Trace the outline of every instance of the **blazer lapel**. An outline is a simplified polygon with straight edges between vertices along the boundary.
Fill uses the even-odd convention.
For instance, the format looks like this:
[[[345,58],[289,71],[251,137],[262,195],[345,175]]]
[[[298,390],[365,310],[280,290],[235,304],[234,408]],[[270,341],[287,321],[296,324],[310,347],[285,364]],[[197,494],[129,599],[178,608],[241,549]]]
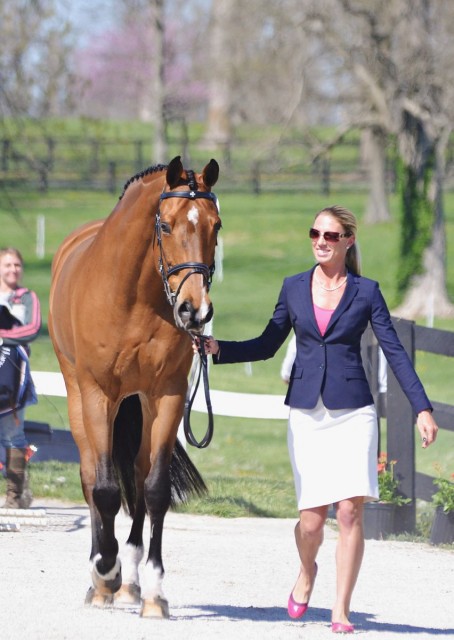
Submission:
[[[325,337],[329,333],[332,328],[337,321],[344,312],[350,305],[352,301],[358,292],[358,286],[356,283],[356,276],[349,271],[347,274],[347,285],[343,295],[331,318],[325,333]]]
[[[312,275],[317,265],[315,265],[311,270],[303,273],[303,280],[302,284],[303,288],[302,295],[302,301],[304,308],[305,315],[306,315],[316,333],[321,336],[320,330],[316,321],[312,297],[311,289]]]

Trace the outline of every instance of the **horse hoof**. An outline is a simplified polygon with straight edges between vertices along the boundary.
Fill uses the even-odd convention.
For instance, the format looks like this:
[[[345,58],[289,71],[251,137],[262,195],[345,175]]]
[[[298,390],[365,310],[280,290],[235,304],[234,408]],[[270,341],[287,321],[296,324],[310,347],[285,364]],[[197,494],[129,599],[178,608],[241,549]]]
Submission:
[[[124,604],[128,605],[140,603],[140,597],[141,593],[140,586],[134,583],[129,584],[122,584],[120,588],[114,595],[114,600],[116,604]]]
[[[121,565],[118,559],[110,572],[105,575],[101,575],[98,571],[95,563],[93,564],[92,573],[92,579],[95,590],[100,594],[108,596],[114,593],[120,589],[122,582]]]
[[[113,594],[106,594],[98,592],[94,587],[90,587],[87,592],[85,599],[85,605],[98,608],[104,608],[109,607],[113,605]]]
[[[158,596],[151,600],[142,600],[142,604],[140,614],[141,617],[152,618],[159,618],[166,619],[170,618],[168,601],[165,599]]]

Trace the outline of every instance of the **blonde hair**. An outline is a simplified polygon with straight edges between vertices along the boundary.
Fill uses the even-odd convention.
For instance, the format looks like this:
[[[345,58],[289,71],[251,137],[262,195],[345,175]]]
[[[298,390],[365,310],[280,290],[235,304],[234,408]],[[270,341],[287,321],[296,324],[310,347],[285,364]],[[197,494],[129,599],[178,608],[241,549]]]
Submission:
[[[320,214],[328,214],[338,221],[342,226],[345,233],[356,238],[357,228],[357,221],[355,215],[347,209],[339,205],[333,205],[323,209],[316,214],[315,219],[316,220]],[[357,241],[355,241],[347,251],[345,263],[348,269],[354,273],[360,275],[361,271],[361,261],[359,249]]]
[[[10,254],[15,256],[20,262],[23,268],[24,263],[22,255],[19,250],[13,247],[3,247],[5,248],[0,248],[0,259],[5,255],[6,255]]]

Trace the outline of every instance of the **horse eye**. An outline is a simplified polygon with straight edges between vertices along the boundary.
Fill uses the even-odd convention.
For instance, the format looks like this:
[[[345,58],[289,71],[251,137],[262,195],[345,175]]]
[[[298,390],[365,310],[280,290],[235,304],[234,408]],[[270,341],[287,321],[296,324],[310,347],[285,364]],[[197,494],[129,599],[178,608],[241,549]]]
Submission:
[[[161,222],[161,229],[164,234],[169,235],[170,235],[171,231],[171,228],[169,224],[167,223]]]
[[[222,223],[220,221],[218,222],[214,225],[214,229],[217,233],[218,232],[220,231],[222,227]]]

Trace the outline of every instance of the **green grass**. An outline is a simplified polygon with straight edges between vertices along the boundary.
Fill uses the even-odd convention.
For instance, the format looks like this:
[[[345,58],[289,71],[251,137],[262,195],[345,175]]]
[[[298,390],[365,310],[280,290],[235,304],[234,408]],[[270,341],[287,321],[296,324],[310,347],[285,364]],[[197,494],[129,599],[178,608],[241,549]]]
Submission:
[[[329,198],[315,193],[265,193],[259,196],[222,191],[222,174],[219,189],[223,227],[221,234],[224,247],[224,281],[213,283],[212,296],[215,307],[214,333],[218,337],[228,339],[247,339],[261,332],[272,313],[284,276],[309,268],[313,262],[307,231],[316,212],[328,203],[340,202],[362,216],[366,195],[359,192],[333,192]],[[193,502],[186,509],[201,513],[236,515],[292,516],[296,514],[292,478],[286,450],[286,426],[284,421],[247,420],[217,417],[215,421],[215,437],[207,451],[189,451],[210,487],[210,496]],[[116,204],[117,196],[96,192],[51,192],[47,194],[25,191],[2,191],[0,195],[0,223],[2,227],[2,244],[17,245],[23,252],[26,260],[25,283],[38,292],[42,305],[44,324],[42,336],[32,345],[32,369],[37,370],[59,371],[47,331],[48,298],[51,259],[59,244],[70,231],[86,221],[106,216]],[[391,197],[392,222],[372,226],[360,225],[359,238],[365,275],[378,280],[391,309],[396,300],[396,275],[399,237],[396,200]],[[284,348],[273,360],[253,364],[250,370],[242,364],[210,368],[210,388],[258,393],[285,394],[279,374]],[[37,463],[32,466],[32,485],[36,495],[77,496],[81,499],[77,465],[65,465],[63,471],[56,465]],[[437,401],[452,402],[453,359],[417,353],[417,369],[431,398]],[[434,476],[434,464],[439,463],[449,474],[454,466],[454,435],[443,431],[437,444],[426,451],[417,451],[418,470]],[[53,428],[69,428],[65,399],[41,396],[39,404],[27,410],[27,419],[48,422]],[[38,215],[44,215],[46,222],[46,248],[44,261],[35,257],[35,229]],[[454,241],[454,194],[448,193],[446,198],[448,248]],[[447,284],[450,294],[454,299],[454,260],[448,251],[447,268]],[[436,319],[435,326],[454,331],[454,322]]]

